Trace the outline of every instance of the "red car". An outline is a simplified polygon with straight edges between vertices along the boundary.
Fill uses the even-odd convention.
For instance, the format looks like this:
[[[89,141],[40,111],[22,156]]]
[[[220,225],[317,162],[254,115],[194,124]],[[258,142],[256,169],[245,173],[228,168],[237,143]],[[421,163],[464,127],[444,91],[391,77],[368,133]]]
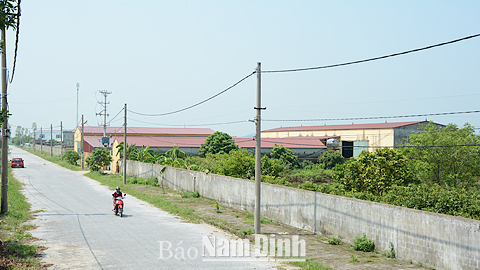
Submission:
[[[24,168],[24,160],[21,158],[13,158],[11,162],[11,167],[13,168],[17,167],[17,168],[19,167]]]

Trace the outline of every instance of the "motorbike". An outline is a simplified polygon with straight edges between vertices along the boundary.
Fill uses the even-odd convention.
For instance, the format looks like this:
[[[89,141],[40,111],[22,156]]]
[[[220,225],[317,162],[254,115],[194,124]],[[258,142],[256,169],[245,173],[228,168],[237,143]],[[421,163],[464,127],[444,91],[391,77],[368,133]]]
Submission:
[[[114,211],[115,215],[120,215],[120,217],[123,217],[124,207],[124,203],[123,201],[126,195],[125,193],[123,197],[118,197],[114,198]]]

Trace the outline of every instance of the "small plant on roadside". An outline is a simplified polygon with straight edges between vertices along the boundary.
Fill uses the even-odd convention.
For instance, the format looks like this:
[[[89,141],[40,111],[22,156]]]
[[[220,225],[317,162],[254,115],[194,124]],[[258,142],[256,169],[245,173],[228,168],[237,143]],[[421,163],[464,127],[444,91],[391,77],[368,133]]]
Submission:
[[[373,240],[369,239],[363,232],[363,236],[357,236],[355,242],[354,240],[353,248],[356,250],[360,250],[366,252],[370,252],[374,250],[375,248],[375,246]]]
[[[62,156],[63,160],[67,162],[72,165],[77,165],[78,159],[79,161],[81,157],[79,153],[73,150],[69,150],[62,154]]]
[[[340,245],[341,243],[341,239],[338,237],[330,237],[332,238],[328,238],[328,243],[334,245]]]
[[[354,254],[352,254],[350,259],[349,262],[356,263],[354,262],[359,262],[358,256],[357,258]]]
[[[97,148],[87,157],[86,162],[91,171],[100,171],[101,168],[110,165],[112,158],[110,154],[106,149],[102,147],[103,148]]]
[[[386,252],[386,256],[389,258],[395,258],[396,256],[396,254],[393,243],[392,242],[388,243],[390,244],[390,250]]]
[[[222,213],[220,210],[220,206],[217,200],[215,200],[215,205],[214,205],[216,209],[217,214],[218,213]]]

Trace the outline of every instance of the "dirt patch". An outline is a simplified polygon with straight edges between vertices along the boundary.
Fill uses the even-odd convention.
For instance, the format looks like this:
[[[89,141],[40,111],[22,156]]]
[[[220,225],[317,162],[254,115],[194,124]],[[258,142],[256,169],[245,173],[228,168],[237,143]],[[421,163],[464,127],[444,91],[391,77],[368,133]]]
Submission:
[[[390,258],[379,252],[369,252],[355,251],[349,244],[333,245],[329,244],[326,236],[320,234],[316,234],[265,219],[262,222],[262,234],[267,235],[275,235],[275,239],[284,238],[291,239],[291,235],[298,235],[306,241],[307,255],[308,259],[336,269],[428,269],[412,263]],[[202,222],[206,222],[226,231],[228,231],[242,238],[248,238],[252,243],[254,239],[253,232],[254,234],[253,214],[220,205],[217,209],[216,202],[208,199],[187,197],[188,193],[182,193],[169,190],[156,187],[144,186],[137,186],[136,189],[153,197],[158,196],[165,200],[177,203],[183,207],[191,209],[196,217]],[[284,267],[288,269],[294,269],[295,267],[288,265]],[[351,262],[353,257],[357,258],[359,262]]]

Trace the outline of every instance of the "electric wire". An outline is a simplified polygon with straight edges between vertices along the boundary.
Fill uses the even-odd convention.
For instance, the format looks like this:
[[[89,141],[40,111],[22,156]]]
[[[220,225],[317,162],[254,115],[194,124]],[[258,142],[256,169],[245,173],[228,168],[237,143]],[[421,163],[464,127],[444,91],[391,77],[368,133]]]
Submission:
[[[108,125],[121,113],[124,109],[123,107],[113,118],[106,123]]]
[[[177,113],[193,108],[202,104],[224,93],[233,88],[251,76],[257,72],[253,70],[253,72],[246,76],[229,87],[214,95],[202,101],[182,109],[177,110],[165,113],[153,114],[149,114],[136,112],[131,110],[127,111],[130,112],[134,114],[146,116],[162,116],[169,115]]]
[[[224,125],[233,124],[250,122],[251,121],[245,120],[234,121],[226,122],[215,123],[203,124],[161,124],[152,122],[148,122],[134,119],[130,118],[127,119],[130,120],[137,122],[154,125],[161,126],[177,126],[181,127],[190,126],[207,126]]]
[[[21,8],[21,0],[18,0],[17,18],[16,33],[16,37],[14,55],[14,59],[12,71],[12,77],[11,75],[10,83],[14,82],[13,81],[14,76],[16,68],[17,53],[18,49],[19,33],[20,24]]]
[[[271,70],[261,71],[261,73],[280,73],[293,72],[313,70],[323,69],[349,65],[363,63],[383,59],[397,56],[411,53],[425,50],[446,45],[474,38],[480,36],[480,34],[475,34],[477,35],[473,35],[454,40],[433,45],[428,46],[407,51],[372,58],[343,63],[323,66],[303,68],[292,69],[276,70]]]
[[[322,118],[314,119],[262,119],[262,121],[279,122],[297,122],[320,121],[336,121],[355,120],[382,119],[405,118],[415,117],[430,116],[453,115],[460,114],[464,114],[479,113],[480,111],[480,110],[472,110],[474,111],[452,112],[433,113],[421,114],[402,115],[392,116],[385,116],[363,117],[340,118],[326,118],[320,119]]]

